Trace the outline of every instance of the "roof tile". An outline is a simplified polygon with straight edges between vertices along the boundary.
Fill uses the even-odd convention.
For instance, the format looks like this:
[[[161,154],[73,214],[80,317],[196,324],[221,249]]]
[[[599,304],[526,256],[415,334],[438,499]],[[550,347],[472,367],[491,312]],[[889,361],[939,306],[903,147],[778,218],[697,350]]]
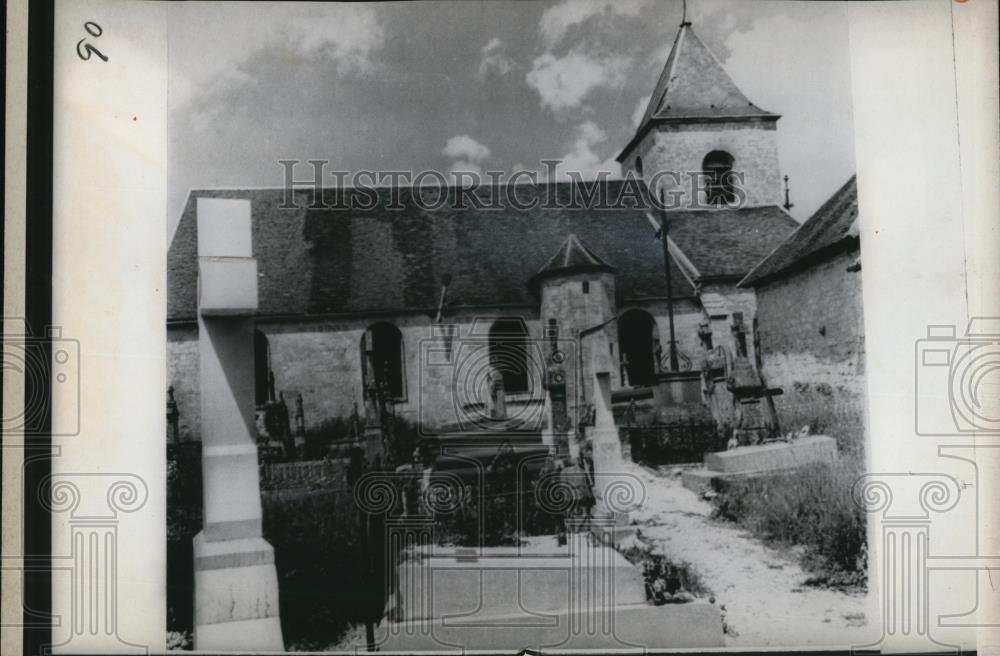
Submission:
[[[596,183],[606,202],[584,208],[568,207],[581,192],[572,182],[516,186],[518,202],[531,205],[531,210],[458,207],[449,200],[442,209],[423,209],[413,198],[421,190],[401,190],[401,210],[388,210],[389,190],[378,189],[378,200],[371,209],[344,209],[355,190],[342,190],[338,208],[310,208],[313,191],[296,192],[297,209],[282,209],[283,189],[218,190],[194,191],[189,196],[168,254],[168,319],[187,320],[195,318],[197,276],[196,201],[198,197],[250,198],[252,210],[254,256],[259,260],[259,315],[362,314],[436,308],[443,276],[451,275],[447,307],[533,306],[537,303],[528,286],[529,277],[545,265],[573,234],[580,246],[569,249],[569,262],[597,260],[618,270],[618,286],[625,300],[666,297],[661,245],[643,210],[627,200],[618,202],[626,180]],[[740,209],[670,213],[669,235],[704,276],[742,276],[796,226],[788,215],[775,206]],[[692,297],[696,292],[675,264],[671,275],[674,297]],[[324,200],[331,205],[337,202],[333,190],[323,191]],[[597,244],[601,257],[582,244]]]

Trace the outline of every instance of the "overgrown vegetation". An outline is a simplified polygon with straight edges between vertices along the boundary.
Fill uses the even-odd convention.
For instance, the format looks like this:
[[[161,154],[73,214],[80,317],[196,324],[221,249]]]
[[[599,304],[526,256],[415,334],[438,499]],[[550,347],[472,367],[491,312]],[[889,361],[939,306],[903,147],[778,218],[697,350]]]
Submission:
[[[782,411],[783,429],[795,430],[808,425],[813,434],[821,433],[838,439],[839,459],[831,464],[817,464],[791,472],[727,482],[714,499],[717,517],[735,522],[756,536],[770,543],[784,545],[800,545],[804,546],[803,565],[815,575],[809,582],[815,585],[853,589],[865,589],[867,573],[866,515],[851,499],[851,487],[864,470],[864,420],[859,405],[822,403],[818,401],[787,405]]]
[[[521,537],[556,534],[563,528],[564,516],[560,513],[552,513],[541,510],[534,504],[533,489],[502,491],[488,490],[481,494],[478,487],[467,484],[463,497],[465,501],[455,512],[437,515],[435,519],[435,536],[438,544],[445,546],[506,546],[519,544]]]
[[[356,436],[363,436],[365,425],[364,417],[359,418],[356,426],[350,417],[334,417],[318,422],[305,431],[304,460],[317,460],[329,457],[347,457],[350,447]],[[394,438],[387,446],[388,461],[394,466],[410,463],[419,437],[419,429],[417,424],[399,416],[390,416],[385,420],[390,424],[387,428]]]
[[[356,507],[341,489],[302,492],[285,492],[266,494],[263,499],[263,535],[275,549],[275,562],[278,573],[283,637],[289,650],[322,650],[335,641],[353,624],[364,622],[367,611],[379,604],[384,589],[380,581],[370,581],[363,562],[365,554],[359,516]]]
[[[831,387],[820,385],[813,387],[804,384],[796,387],[796,392],[790,399],[784,400],[779,396],[777,408],[784,432],[797,431],[805,426],[809,426],[811,434],[822,434],[836,438],[840,456],[857,460],[859,465],[863,465],[864,457],[865,421],[863,410],[864,399],[834,401],[835,398],[843,398],[843,393],[831,391]]]
[[[167,504],[167,626],[172,648],[191,648],[190,639],[193,628],[193,553],[192,540],[202,526],[201,442],[188,442],[172,446],[168,451],[166,484]]]
[[[619,547],[619,550],[627,560],[643,570],[647,599],[651,604],[658,605],[669,603],[684,603],[701,596],[709,595],[711,591],[704,585],[696,571],[686,562],[677,563],[670,561],[664,552],[638,532],[633,540]]]
[[[364,560],[367,553],[384,553],[381,545],[362,545],[359,515],[346,487],[342,484],[335,489],[283,491],[263,494],[263,531],[265,539],[274,547],[278,575],[283,636],[289,650],[326,649],[353,624],[362,622],[373,606],[381,609],[379,598],[385,589],[381,580],[372,581]],[[194,588],[192,539],[202,526],[201,469],[199,443],[192,443],[169,453],[167,482],[168,550],[167,630],[174,648],[191,648],[189,637],[192,633]]]

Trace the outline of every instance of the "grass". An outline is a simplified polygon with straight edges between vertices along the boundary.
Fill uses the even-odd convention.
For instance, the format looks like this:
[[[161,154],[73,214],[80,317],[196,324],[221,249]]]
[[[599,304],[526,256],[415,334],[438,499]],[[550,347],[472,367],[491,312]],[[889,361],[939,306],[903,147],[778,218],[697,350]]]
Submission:
[[[852,485],[864,471],[864,420],[858,405],[802,402],[786,408],[782,415],[785,430],[798,430],[801,426],[809,425],[813,434],[821,433],[837,438],[839,459],[829,464],[820,463],[790,472],[729,482],[722,486],[714,500],[716,517],[734,522],[767,543],[786,546],[799,545],[804,547],[802,561],[805,568],[813,574],[807,584],[846,589],[864,589],[867,581],[866,515],[851,498]]]
[[[383,553],[375,544],[370,552],[363,547],[359,519],[355,506],[340,490],[322,490],[296,493],[282,492],[263,495],[263,534],[275,549],[275,562],[278,573],[283,637],[290,651],[322,649],[356,623],[363,622],[373,607],[380,609],[384,588],[380,581],[372,581],[364,560],[364,553]]]
[[[363,544],[359,517],[349,489],[330,489],[268,492],[262,495],[264,537],[275,549],[283,637],[289,651],[323,649],[354,625],[373,615],[380,616],[385,588],[378,567],[385,552],[382,544]],[[201,464],[197,452],[179,454],[168,459],[167,621],[168,641],[171,649],[190,649],[193,626],[193,557],[192,538],[202,527]]]

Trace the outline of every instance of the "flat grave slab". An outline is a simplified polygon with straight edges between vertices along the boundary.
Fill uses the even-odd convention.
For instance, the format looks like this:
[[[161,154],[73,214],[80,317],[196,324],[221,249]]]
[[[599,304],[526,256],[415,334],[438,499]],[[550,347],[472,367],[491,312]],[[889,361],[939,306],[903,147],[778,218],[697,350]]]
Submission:
[[[808,436],[787,442],[741,447],[722,452],[705,454],[703,468],[685,469],[681,475],[683,487],[699,495],[712,491],[720,491],[720,485],[739,480],[785,473],[805,465],[827,462],[832,463],[837,459],[836,439],[826,436]]]
[[[704,601],[656,606],[647,604],[642,571],[609,546],[592,544],[589,533],[569,534],[568,545],[558,545],[554,536],[530,539],[521,547],[470,548],[424,548],[411,551],[399,567],[398,602],[393,620],[379,624],[377,639],[380,650],[412,650],[560,648],[620,648],[719,647],[725,645],[719,608]]]
[[[724,474],[781,470],[819,462],[834,462],[837,457],[836,440],[832,437],[818,435],[799,438],[789,442],[778,442],[760,445],[739,447],[725,451],[706,454],[704,458],[706,469]]]
[[[461,618],[448,618],[425,622],[400,623],[382,622],[375,631],[379,651],[425,651],[442,652],[476,650],[611,649],[618,653],[640,650],[720,648],[725,646],[722,618],[717,606],[701,601],[684,604],[615,606],[594,623],[594,614],[587,611],[570,612],[566,610],[538,615],[532,624],[525,622],[522,615],[493,617],[488,621],[463,622]]]
[[[592,545],[587,534],[570,534],[570,541],[577,547],[571,550],[568,545],[559,546],[553,536],[546,544],[536,541],[522,547],[500,547],[459,549],[445,548],[413,553],[399,565],[399,576],[397,617],[403,621],[433,619],[472,614],[480,616],[510,616],[520,612],[551,611],[568,608],[572,599],[577,605],[645,604],[643,573],[612,548]]]

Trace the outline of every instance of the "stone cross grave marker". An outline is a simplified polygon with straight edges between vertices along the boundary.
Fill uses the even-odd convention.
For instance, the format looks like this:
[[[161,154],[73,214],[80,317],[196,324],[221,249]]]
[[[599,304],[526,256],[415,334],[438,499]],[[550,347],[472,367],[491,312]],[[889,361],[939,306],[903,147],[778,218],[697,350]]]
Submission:
[[[203,530],[194,537],[195,601],[194,649],[199,650],[279,651],[284,649],[279,616],[278,582],[272,546],[262,538],[262,508],[259,482],[254,399],[254,314],[257,309],[257,268],[251,246],[251,209],[249,200],[199,198],[197,202],[198,249],[198,307],[203,485]]]

